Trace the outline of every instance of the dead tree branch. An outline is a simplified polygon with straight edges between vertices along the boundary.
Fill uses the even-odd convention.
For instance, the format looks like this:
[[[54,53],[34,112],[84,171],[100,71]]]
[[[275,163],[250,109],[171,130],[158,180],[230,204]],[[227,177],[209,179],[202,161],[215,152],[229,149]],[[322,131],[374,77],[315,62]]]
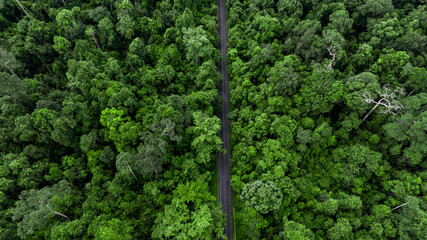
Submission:
[[[336,59],[336,54],[337,54],[336,52],[332,52],[333,49],[341,45],[335,45],[334,47],[333,42],[332,40],[330,47],[327,48],[327,49],[329,53],[331,57],[332,55],[332,58],[330,62],[327,66],[326,70],[322,70],[325,71],[327,73],[329,73],[332,69],[333,71],[333,67],[332,66]]]
[[[56,211],[54,211],[55,214],[65,218],[69,220],[69,218],[64,214],[60,213]]]
[[[137,178],[131,169],[130,165],[128,163],[127,165],[129,170],[135,179],[138,180]]]
[[[370,104],[374,103],[375,104],[373,108],[367,113],[361,122],[362,124],[366,119],[377,107],[382,106],[384,107],[381,112],[382,113],[390,113],[394,115],[396,115],[398,110],[402,109],[403,105],[395,98],[404,94],[404,93],[402,88],[398,88],[392,91],[385,86],[384,86],[382,91],[377,91],[381,98],[378,100],[374,100],[374,99],[369,92],[366,92],[361,95],[359,95],[362,99],[363,103]]]
[[[396,208],[391,209],[391,211],[395,210],[408,204],[410,202],[406,202],[406,203],[400,205],[395,207]]]
[[[17,0],[15,0],[19,5],[24,12],[25,12],[27,16],[31,19],[30,15],[28,13],[23,7],[21,3]]]

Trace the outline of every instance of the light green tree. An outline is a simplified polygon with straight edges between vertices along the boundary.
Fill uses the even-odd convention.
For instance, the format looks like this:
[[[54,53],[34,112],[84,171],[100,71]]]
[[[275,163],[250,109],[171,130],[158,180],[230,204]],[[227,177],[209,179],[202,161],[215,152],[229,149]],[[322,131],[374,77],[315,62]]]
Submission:
[[[24,190],[20,195],[15,208],[13,208],[13,220],[18,222],[18,234],[21,238],[25,238],[33,234],[34,232],[48,224],[51,224],[55,215],[64,219],[69,219],[69,217],[58,211],[67,209],[63,207],[69,207],[67,203],[71,203],[69,199],[73,193],[72,186],[66,181],[64,180],[50,187],[46,187],[39,190],[32,189],[30,190]]]
[[[202,28],[204,27],[200,26],[196,28],[184,28],[183,31],[184,35],[183,40],[186,50],[186,58],[190,61],[194,61],[196,66],[198,66],[199,58],[206,59],[211,58],[215,53],[217,51],[208,38],[207,32]]]
[[[315,240],[314,233],[304,225],[293,221],[288,220],[285,216],[284,220],[284,225],[283,229],[285,229],[280,234],[283,238],[281,239],[288,240]]]
[[[275,183],[270,181],[257,180],[253,182],[246,184],[243,188],[240,197],[241,200],[244,201],[246,206],[251,207],[263,214],[267,214],[271,211],[277,211],[280,207],[282,203],[283,197],[282,193]]]
[[[213,155],[212,155],[215,151],[219,151],[221,149],[222,139],[218,136],[221,128],[221,124],[219,118],[215,116],[211,117],[206,114],[202,112],[193,112],[194,122],[194,127],[191,128],[191,132],[193,133],[195,137],[191,144],[195,151],[197,155],[197,161],[200,163],[205,164],[209,163],[212,159]]]

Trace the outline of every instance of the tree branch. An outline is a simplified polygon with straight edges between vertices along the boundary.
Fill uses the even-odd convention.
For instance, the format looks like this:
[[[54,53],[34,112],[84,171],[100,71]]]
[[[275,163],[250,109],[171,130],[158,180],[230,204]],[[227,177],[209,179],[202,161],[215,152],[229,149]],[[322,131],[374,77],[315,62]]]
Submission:
[[[383,106],[385,108],[380,112],[383,113],[390,113],[394,115],[396,115],[396,114],[398,110],[403,108],[403,106],[400,102],[396,100],[396,97],[404,94],[402,88],[398,88],[389,93],[390,89],[387,88],[387,86],[383,86],[384,92],[378,91],[379,96],[380,95],[381,99],[378,100],[374,100],[368,92],[366,92],[361,95],[358,95],[363,99],[361,100],[367,104],[375,103],[375,105],[365,116],[362,120],[360,124],[364,122],[371,113],[379,106]]]
[[[340,45],[335,45],[334,47],[333,42],[332,40],[330,47],[327,48],[327,49],[329,53],[331,57],[332,55],[332,60],[330,62],[327,66],[327,69],[322,71],[326,71],[324,72],[329,73],[332,69],[333,71],[332,65],[336,59],[336,53],[337,55],[336,51],[335,53],[332,52],[332,48],[333,50],[334,48],[339,46]]]
[[[27,16],[31,19],[31,18],[27,11],[26,11],[18,0],[15,0],[19,5],[24,12],[25,12]]]
[[[137,178],[131,169],[130,165],[128,163],[127,165],[129,170],[135,179],[138,180]]]
[[[392,211],[404,206],[408,204],[410,202],[406,202],[406,203],[400,205],[390,210]]]
[[[69,220],[71,220],[64,214],[60,213],[56,211],[54,211],[55,214],[65,218]]]

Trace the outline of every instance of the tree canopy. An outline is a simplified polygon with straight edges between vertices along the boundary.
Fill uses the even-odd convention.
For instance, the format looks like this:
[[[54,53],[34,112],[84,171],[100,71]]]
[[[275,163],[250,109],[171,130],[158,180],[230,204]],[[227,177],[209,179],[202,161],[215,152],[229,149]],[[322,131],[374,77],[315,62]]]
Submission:
[[[222,239],[227,217],[232,217],[234,234],[240,239],[425,239],[427,216],[427,136],[427,0],[348,0],[326,1],[290,0],[226,0],[227,43],[222,43],[218,33],[218,5],[214,0],[82,0],[78,1],[56,0],[35,1],[23,0],[0,0],[0,239]],[[224,153],[220,136],[222,107],[220,85],[223,80],[218,70],[221,57],[218,48],[227,44],[226,56],[229,86],[230,155],[230,175],[233,216],[226,216],[218,199],[218,155]]]

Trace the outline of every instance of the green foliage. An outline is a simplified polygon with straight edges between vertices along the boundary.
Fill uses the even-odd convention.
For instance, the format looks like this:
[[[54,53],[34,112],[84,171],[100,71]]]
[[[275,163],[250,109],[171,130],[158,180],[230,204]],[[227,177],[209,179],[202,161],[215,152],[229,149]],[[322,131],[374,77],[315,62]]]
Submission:
[[[217,50],[212,45],[208,38],[207,32],[200,26],[196,28],[184,28],[183,31],[184,35],[183,36],[183,41],[185,45],[186,49],[186,56],[187,60],[194,62],[197,67],[198,65],[199,58],[206,60],[212,58],[215,54]]]
[[[398,234],[401,239],[423,239],[427,232],[426,227],[427,223],[426,202],[418,198],[411,196],[409,196],[404,199],[409,204],[396,211],[399,211],[397,219],[399,228],[398,229]]]
[[[195,137],[191,144],[197,153],[197,160],[199,163],[206,164],[211,161],[212,152],[219,151],[222,143],[221,139],[218,135],[221,128],[220,121],[218,117],[210,117],[206,114],[201,112],[193,112],[194,122],[194,126],[191,130]]]
[[[105,216],[100,216],[95,219],[95,221],[91,223],[88,229],[89,234],[95,238],[93,239],[106,239],[111,240],[119,238],[125,240],[132,239],[133,227],[128,224],[130,223],[124,222],[117,218],[113,218],[111,219]],[[104,219],[110,219],[108,220],[102,220]]]
[[[293,221],[289,221],[289,220],[285,218],[284,221],[284,231],[280,233],[283,237],[283,239],[307,240],[310,240],[315,239],[312,231],[308,229],[303,225]]]
[[[396,220],[404,217],[393,214],[407,206],[391,211],[409,196],[421,199],[426,185],[422,183],[426,165],[425,138],[425,68],[426,10],[424,1],[295,1],[291,0],[269,1],[245,1],[228,1],[228,43],[228,64],[230,99],[233,109],[229,116],[232,132],[231,186],[236,197],[237,235],[255,239],[276,239],[280,237],[288,239],[418,239],[421,232],[414,228],[414,233],[400,232],[404,227]],[[264,225],[262,219],[248,211],[248,207],[257,208],[257,194],[248,195],[247,188],[257,181],[273,181],[283,195],[283,202],[276,210],[265,213],[260,212],[268,224]],[[242,214],[253,216],[253,230],[249,230],[249,222]],[[399,92],[391,95],[396,88]]]
[[[155,238],[216,239],[222,236],[225,220],[222,210],[212,193],[210,175],[206,173],[214,167],[213,160],[222,143],[219,134],[221,124],[216,114],[219,104],[218,90],[221,80],[218,70],[217,6],[213,1],[103,1],[78,2],[66,1],[20,2],[0,1],[0,82],[2,86],[0,95],[0,239],[146,239]],[[179,215],[188,212],[189,219],[184,230],[177,224],[177,231],[163,231],[162,216],[156,217],[179,198]],[[23,11],[29,12],[29,19]]]
[[[170,205],[165,206],[164,212],[159,213],[155,221],[155,227],[151,237],[159,239],[172,237],[178,239],[216,239],[223,235],[223,229],[222,227],[225,221],[225,216],[215,198],[208,191],[208,187],[205,179],[200,179],[195,182],[188,182],[184,185],[180,184],[174,192],[174,196]]]
[[[69,51],[71,47],[71,43],[65,38],[60,36],[55,36],[54,39],[54,43],[53,47],[58,53],[63,54]]]
[[[64,180],[50,187],[46,187],[39,190],[32,189],[28,191],[26,190],[22,192],[19,198],[20,200],[16,202],[16,206],[13,210],[13,215],[12,219],[15,221],[19,221],[18,226],[18,236],[25,238],[46,225],[51,224],[55,215],[56,221],[60,220],[58,215],[64,218],[68,218],[63,213],[59,213],[61,205],[65,207],[69,207],[73,201],[71,184]]]
[[[130,117],[124,117],[124,110],[119,110],[115,108],[108,108],[103,110],[101,114],[100,122],[105,128],[106,126],[107,133],[106,137],[114,142],[118,151],[121,152],[126,145],[135,144],[137,140],[140,127],[135,122],[131,121]]]
[[[218,71],[220,56],[217,46],[227,46],[230,113],[230,178],[237,239],[426,239],[426,163],[427,15],[426,0],[307,1],[287,0],[227,0],[227,43],[221,42],[218,33],[218,7],[216,1],[151,1],[110,0],[74,1],[0,1],[0,239],[217,239],[224,236],[225,215],[213,192],[216,185],[212,174],[216,157],[224,152],[220,132],[221,97],[218,93],[222,79]],[[391,95],[387,89],[398,90],[399,94]]]
[[[237,219],[237,224],[241,225],[242,228],[245,235],[253,239],[259,239],[261,236],[261,230],[266,228],[268,226],[268,222],[258,211],[251,207],[245,207],[242,211],[235,216],[235,219]]]
[[[263,214],[266,214],[271,211],[276,211],[280,208],[283,199],[283,195],[280,190],[274,182],[269,182],[258,180],[245,185],[240,196],[241,200],[244,201],[246,206],[251,207]]]
[[[353,238],[352,227],[350,224],[348,219],[346,218],[339,218],[332,228],[331,227],[328,231],[328,237],[331,239],[337,240],[340,239],[351,239]]]

